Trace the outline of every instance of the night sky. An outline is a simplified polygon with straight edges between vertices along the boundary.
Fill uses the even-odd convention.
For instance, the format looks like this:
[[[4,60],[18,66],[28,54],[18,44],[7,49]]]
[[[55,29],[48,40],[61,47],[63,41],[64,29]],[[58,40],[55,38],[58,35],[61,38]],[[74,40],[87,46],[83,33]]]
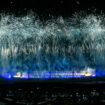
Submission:
[[[85,1],[77,0],[2,0],[0,3],[0,11],[2,12],[13,13],[18,15],[22,15],[27,13],[28,11],[32,11],[36,13],[40,16],[46,17],[50,15],[58,16],[60,15],[65,17],[67,16],[71,16],[74,12],[85,11],[88,13],[90,13],[94,11],[98,13],[101,13],[99,12],[104,11],[104,2],[103,2],[99,0],[100,1],[90,0],[83,0]]]

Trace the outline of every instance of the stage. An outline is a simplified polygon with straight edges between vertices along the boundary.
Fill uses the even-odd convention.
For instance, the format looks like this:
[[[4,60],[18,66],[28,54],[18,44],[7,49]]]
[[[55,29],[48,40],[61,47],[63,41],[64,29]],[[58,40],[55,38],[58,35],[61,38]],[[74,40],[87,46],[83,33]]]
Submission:
[[[22,83],[27,84],[29,83],[32,84],[30,83],[35,84],[42,84],[47,83],[51,84],[55,83],[60,84],[105,84],[105,77],[86,77],[82,78],[74,78],[62,79],[64,78],[57,79],[59,78],[55,79],[57,78],[49,79],[51,78],[47,79],[39,79],[31,78],[27,79],[23,78],[12,78],[10,79],[0,78],[0,85],[5,84],[16,84],[20,83],[24,84]]]

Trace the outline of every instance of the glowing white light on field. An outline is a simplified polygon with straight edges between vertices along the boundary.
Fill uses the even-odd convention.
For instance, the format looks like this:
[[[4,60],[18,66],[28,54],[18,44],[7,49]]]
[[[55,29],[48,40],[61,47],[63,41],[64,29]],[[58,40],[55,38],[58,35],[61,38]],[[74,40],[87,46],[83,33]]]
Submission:
[[[12,76],[16,78],[21,78],[21,73],[19,72],[17,72],[16,75]]]

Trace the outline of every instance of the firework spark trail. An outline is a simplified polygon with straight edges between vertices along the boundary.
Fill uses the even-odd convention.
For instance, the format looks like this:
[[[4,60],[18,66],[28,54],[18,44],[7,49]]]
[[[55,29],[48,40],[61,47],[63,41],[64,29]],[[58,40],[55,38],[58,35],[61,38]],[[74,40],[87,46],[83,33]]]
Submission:
[[[103,21],[100,16],[88,15],[84,17],[80,16],[77,14],[73,17],[69,19],[64,19],[60,17],[56,19],[52,19],[44,23],[42,22],[34,16],[33,17],[31,14],[23,17],[17,17],[9,15],[1,15],[0,24],[0,69],[1,74],[4,74],[10,72],[13,74],[20,72],[36,73],[41,72],[45,73],[46,71],[53,72],[62,71],[64,72],[72,70],[70,69],[72,68],[76,70],[80,69],[79,70],[90,67],[91,68],[101,67],[104,68],[105,66],[104,61],[105,63],[105,26]]]

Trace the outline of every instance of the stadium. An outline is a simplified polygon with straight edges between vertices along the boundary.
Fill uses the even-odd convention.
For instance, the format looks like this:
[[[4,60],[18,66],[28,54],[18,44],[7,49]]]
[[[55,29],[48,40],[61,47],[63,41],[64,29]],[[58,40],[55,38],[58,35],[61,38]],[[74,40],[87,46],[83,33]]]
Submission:
[[[104,90],[105,84],[105,64],[104,66],[105,58],[105,53],[104,55],[105,47],[105,34],[104,17],[100,16],[96,16],[92,14],[88,15],[82,16],[83,12],[74,14],[72,18],[68,19],[64,19],[63,17],[53,18],[49,20],[43,22],[35,15],[31,13],[25,16],[20,17],[16,17],[12,15],[8,15],[2,14],[0,18],[1,18],[0,23],[0,93],[1,91],[0,98],[0,105],[8,105],[12,104],[17,105],[75,105],[75,104],[79,105],[88,104],[95,105],[96,103],[104,105],[104,101],[105,93],[104,95],[105,88]],[[32,99],[29,98],[32,97]]]
[[[16,1],[12,0],[3,0],[0,4],[0,105],[63,105],[97,105],[105,105],[105,17],[104,12],[105,10],[102,2],[98,2],[90,0],[85,1],[75,0],[69,0],[69,2],[66,0],[42,0],[20,0]]]

